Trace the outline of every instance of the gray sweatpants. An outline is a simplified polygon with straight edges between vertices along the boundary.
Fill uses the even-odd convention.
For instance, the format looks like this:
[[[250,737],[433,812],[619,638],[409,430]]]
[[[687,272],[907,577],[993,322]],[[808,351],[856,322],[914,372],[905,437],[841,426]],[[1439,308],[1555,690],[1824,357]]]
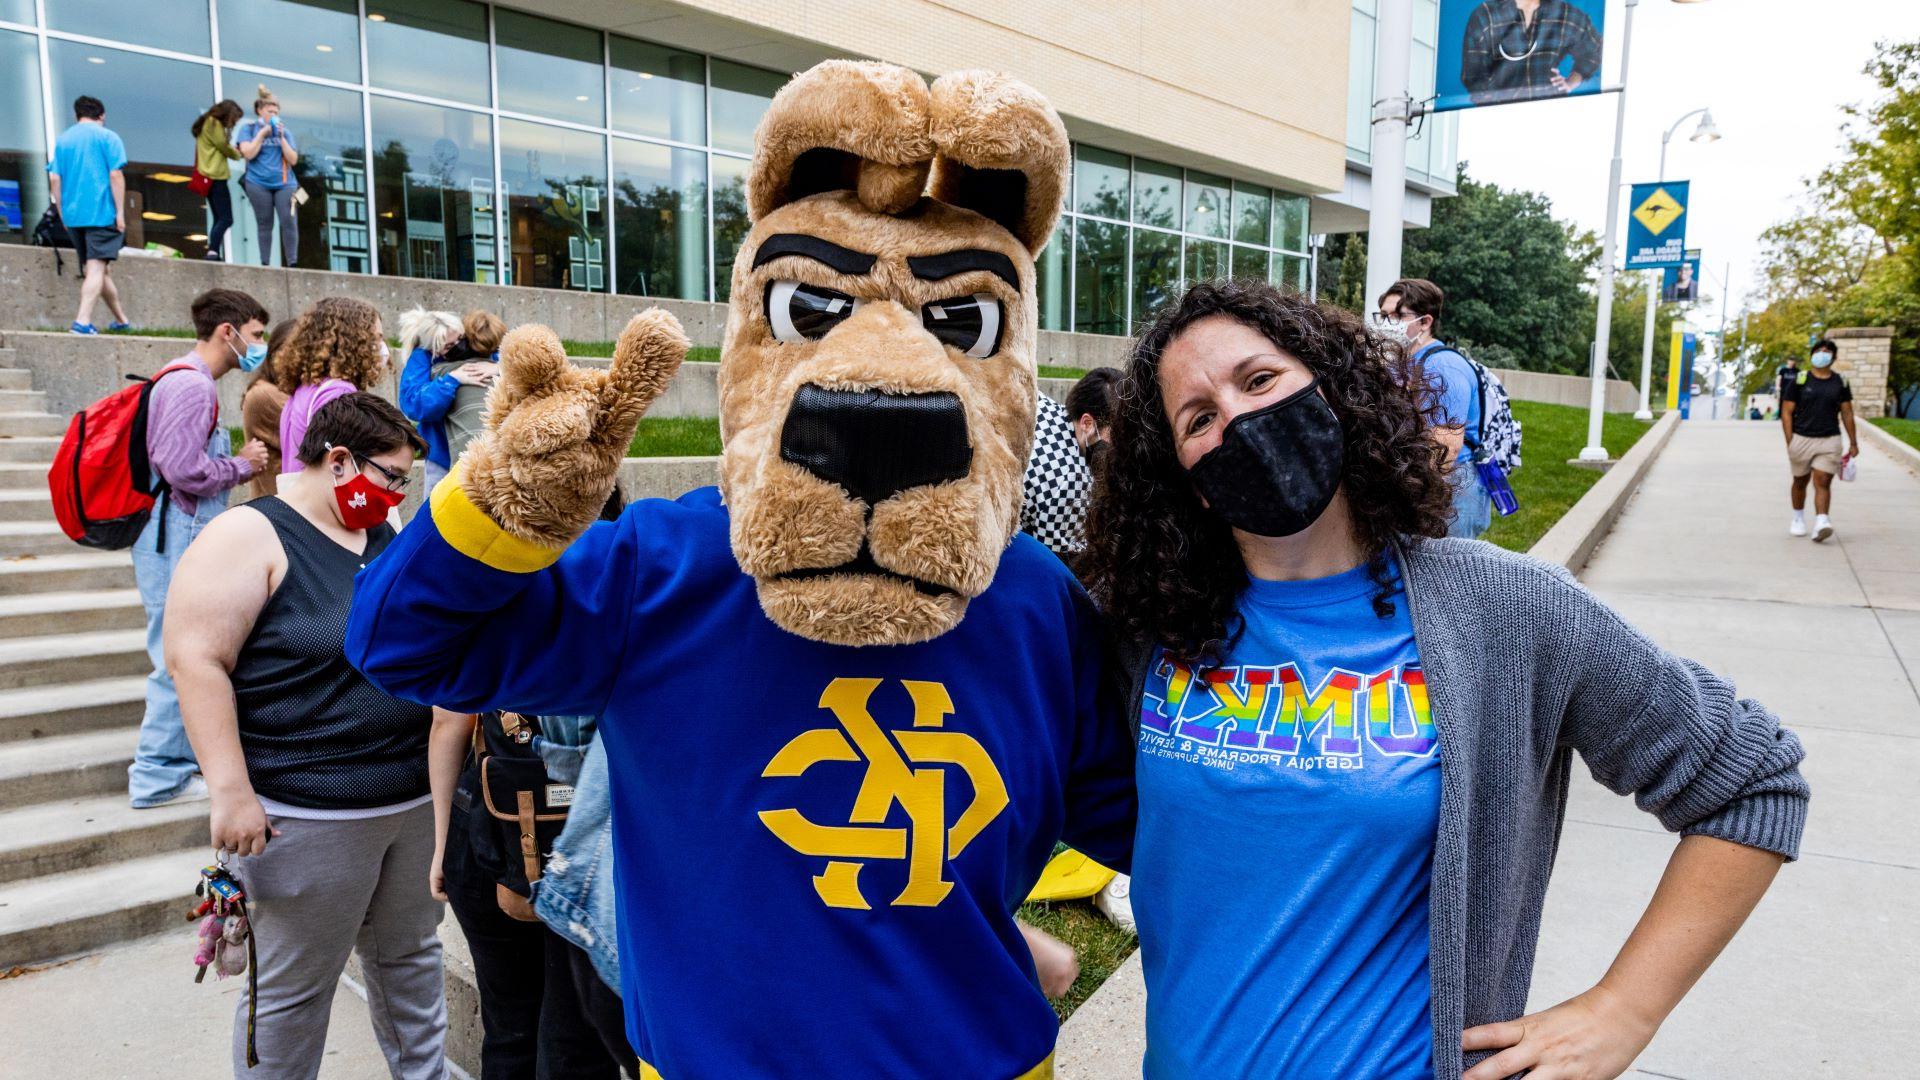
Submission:
[[[258,1067],[246,1067],[247,995],[239,994],[232,1043],[234,1077],[248,1080],[317,1077],[324,1053],[332,1000],[351,951],[359,951],[374,1032],[394,1078],[401,1080],[442,1080],[447,1074],[442,1050],[447,1023],[440,942],[436,931],[444,906],[427,891],[434,837],[432,806],[427,804],[402,812],[359,820],[327,821],[273,816],[269,822],[281,832],[259,856],[236,859],[233,868],[247,893],[257,951],[259,997],[256,1026]]]
[[[283,267],[292,267],[297,263],[298,247],[298,230],[293,199],[296,188],[292,186],[274,190],[243,181],[243,187],[256,219],[257,235],[262,265],[271,265],[271,245],[276,215],[279,223]]]

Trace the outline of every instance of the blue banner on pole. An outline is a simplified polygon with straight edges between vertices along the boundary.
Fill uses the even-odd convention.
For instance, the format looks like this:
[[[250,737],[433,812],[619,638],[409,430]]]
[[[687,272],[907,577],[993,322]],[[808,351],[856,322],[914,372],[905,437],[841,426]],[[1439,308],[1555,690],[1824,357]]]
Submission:
[[[1688,249],[1685,254],[1685,261],[1678,265],[1666,267],[1663,274],[1661,296],[1662,302],[1690,302],[1699,299],[1699,290],[1701,255],[1700,249]]]
[[[1511,0],[1441,0],[1438,23],[1435,112],[1486,105],[1555,98],[1600,91],[1606,0],[1542,0],[1530,18]]]
[[[1677,267],[1687,261],[1686,237],[1689,191],[1689,182],[1674,181],[1633,184],[1629,206],[1629,222],[1625,252],[1625,270]]]

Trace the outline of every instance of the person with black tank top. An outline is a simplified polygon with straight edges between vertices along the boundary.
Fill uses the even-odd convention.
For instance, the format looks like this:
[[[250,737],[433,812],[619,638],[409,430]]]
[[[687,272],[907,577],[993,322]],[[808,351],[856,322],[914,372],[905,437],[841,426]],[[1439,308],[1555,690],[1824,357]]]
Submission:
[[[391,512],[402,497],[420,439],[397,408],[372,394],[354,393],[328,403],[315,414],[297,451],[305,470],[283,476],[278,492],[214,519],[184,553],[168,596],[164,652],[180,694],[185,726],[211,792],[211,840],[216,851],[235,854],[232,867],[247,893],[257,949],[253,1033],[260,1064],[246,1067],[249,1001],[240,995],[232,1041],[234,1074],[249,1077],[314,1077],[322,1062],[333,994],[350,953],[360,954],[374,1032],[394,1078],[441,1080],[446,1016],[438,926],[443,909],[428,889],[435,837],[426,754],[431,727],[457,718],[389,696],[366,680],[343,656],[343,643],[355,575],[395,538]]]

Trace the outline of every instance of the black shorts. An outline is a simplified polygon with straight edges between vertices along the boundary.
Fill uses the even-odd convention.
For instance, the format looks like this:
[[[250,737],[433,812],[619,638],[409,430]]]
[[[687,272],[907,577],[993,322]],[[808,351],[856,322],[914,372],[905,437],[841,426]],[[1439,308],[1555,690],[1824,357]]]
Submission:
[[[74,227],[68,230],[79,260],[83,263],[90,260],[114,261],[122,249],[125,237],[122,230],[110,227]]]

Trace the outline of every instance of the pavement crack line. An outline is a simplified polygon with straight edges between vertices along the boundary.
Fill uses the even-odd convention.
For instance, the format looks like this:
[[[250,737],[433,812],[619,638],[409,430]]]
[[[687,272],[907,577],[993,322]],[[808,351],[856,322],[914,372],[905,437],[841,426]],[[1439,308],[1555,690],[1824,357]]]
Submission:
[[[1916,865],[1806,850],[1799,852],[1800,859],[1818,859],[1840,861],[1855,864],[1902,870],[1920,871],[1920,865]],[[1678,836],[1663,829],[1600,821],[1569,815],[1562,820],[1567,824],[1576,824],[1651,836]]]
[[[1875,622],[1905,678],[1916,703],[1920,703],[1920,682],[1916,682],[1914,674],[1886,626],[1878,608],[1874,604],[1864,582],[1860,579],[1858,570],[1851,557],[1850,550],[1842,537],[1839,546],[1857,586],[1868,601],[1866,607],[1873,615]]]

